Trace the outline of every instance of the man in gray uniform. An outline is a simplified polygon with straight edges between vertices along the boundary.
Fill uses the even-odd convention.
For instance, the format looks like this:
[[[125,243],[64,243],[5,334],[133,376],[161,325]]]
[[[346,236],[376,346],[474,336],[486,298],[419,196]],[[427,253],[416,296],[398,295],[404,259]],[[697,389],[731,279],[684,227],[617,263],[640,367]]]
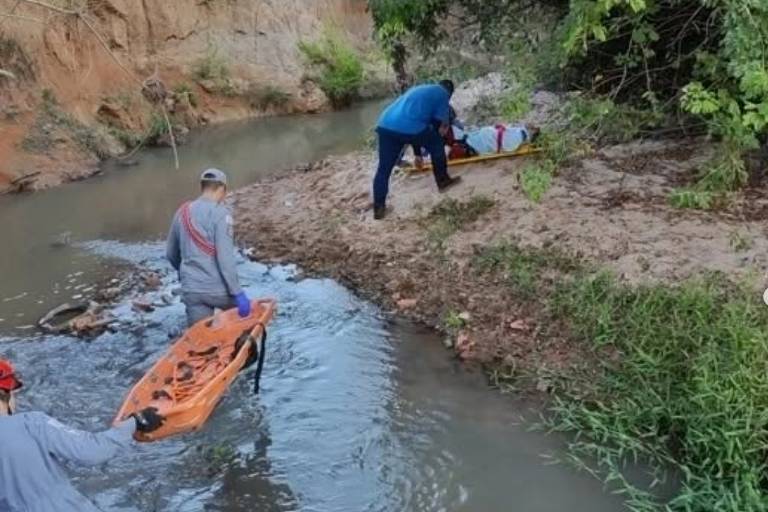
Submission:
[[[155,408],[147,408],[115,427],[99,433],[90,433],[69,428],[41,412],[15,413],[15,393],[22,385],[11,364],[0,358],[0,512],[98,512],[98,508],[73,488],[59,464],[64,460],[84,465],[97,465],[109,461],[130,445],[135,431],[150,432],[160,427],[164,421]]]
[[[201,195],[195,200],[183,204],[175,214],[167,240],[167,259],[178,272],[182,287],[182,300],[186,307],[188,326],[212,315],[215,308],[226,309],[236,306],[241,317],[250,315],[251,303],[239,284],[235,266],[233,232],[233,219],[228,209],[222,204],[227,192],[227,176],[219,169],[208,169],[201,174]]]

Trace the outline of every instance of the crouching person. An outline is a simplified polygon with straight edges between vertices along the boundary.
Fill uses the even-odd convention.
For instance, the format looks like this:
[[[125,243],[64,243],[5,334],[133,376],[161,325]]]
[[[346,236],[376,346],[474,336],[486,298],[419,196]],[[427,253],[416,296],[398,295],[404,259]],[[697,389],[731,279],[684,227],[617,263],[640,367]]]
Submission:
[[[30,412],[16,413],[16,391],[22,387],[22,382],[8,361],[0,359],[0,512],[99,512],[98,508],[86,498],[77,492],[68,480],[60,466],[61,460],[83,465],[96,465],[105,463],[113,459],[123,450],[130,446],[135,432],[152,432],[161,426],[164,421],[155,408],[147,408],[117,426],[103,432],[93,433],[72,429],[41,412]]]

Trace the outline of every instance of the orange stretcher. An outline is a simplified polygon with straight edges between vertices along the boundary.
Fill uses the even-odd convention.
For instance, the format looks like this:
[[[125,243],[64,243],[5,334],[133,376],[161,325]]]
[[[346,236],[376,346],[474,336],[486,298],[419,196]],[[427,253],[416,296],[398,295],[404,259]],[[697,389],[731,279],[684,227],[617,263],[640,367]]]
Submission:
[[[537,147],[531,144],[524,144],[514,151],[501,152],[471,157],[448,160],[447,165],[451,167],[486,161],[507,158],[529,155],[538,153],[542,151],[540,147]],[[409,173],[431,171],[432,167],[431,163],[425,163],[420,170],[413,165],[401,168],[402,172]]]
[[[159,429],[149,434],[136,432],[135,438],[139,441],[152,441],[198,429],[203,425],[240,371],[257,362],[254,391],[258,394],[258,381],[264,361],[266,334],[266,326],[276,313],[276,302],[271,299],[260,299],[252,301],[252,311],[249,317],[241,318],[235,308],[225,311],[196,323],[185,332],[130,391],[114,420],[115,424],[125,420],[132,414],[147,407],[155,407],[167,419]]]

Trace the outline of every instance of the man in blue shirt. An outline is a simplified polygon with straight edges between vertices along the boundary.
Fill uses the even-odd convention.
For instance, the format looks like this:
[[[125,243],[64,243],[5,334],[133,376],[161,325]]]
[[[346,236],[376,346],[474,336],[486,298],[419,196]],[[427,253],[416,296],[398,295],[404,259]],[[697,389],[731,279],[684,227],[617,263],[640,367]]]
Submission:
[[[452,178],[448,175],[443,136],[449,128],[449,102],[454,90],[454,84],[449,80],[443,80],[438,84],[421,85],[413,87],[387,107],[380,116],[377,126],[379,163],[373,184],[374,208],[374,219],[383,219],[386,212],[386,201],[391,173],[400,156],[404,146],[424,147],[430,153],[434,175],[439,191],[443,191],[460,181],[460,178]]]

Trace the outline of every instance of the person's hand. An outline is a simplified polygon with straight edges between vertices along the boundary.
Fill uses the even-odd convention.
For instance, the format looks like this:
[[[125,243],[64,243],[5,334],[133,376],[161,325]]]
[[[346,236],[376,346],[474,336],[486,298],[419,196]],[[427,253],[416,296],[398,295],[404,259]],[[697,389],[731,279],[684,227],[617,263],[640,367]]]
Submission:
[[[251,311],[251,301],[243,291],[242,291],[235,296],[235,303],[237,307],[239,316],[243,318],[250,316]]]
[[[421,156],[416,156],[414,160],[414,165],[417,170],[422,170],[424,163],[424,158]]]
[[[161,427],[165,421],[165,417],[164,417],[158,413],[158,409],[154,407],[148,407],[132,415],[136,423],[136,431],[144,433],[150,433]]]

